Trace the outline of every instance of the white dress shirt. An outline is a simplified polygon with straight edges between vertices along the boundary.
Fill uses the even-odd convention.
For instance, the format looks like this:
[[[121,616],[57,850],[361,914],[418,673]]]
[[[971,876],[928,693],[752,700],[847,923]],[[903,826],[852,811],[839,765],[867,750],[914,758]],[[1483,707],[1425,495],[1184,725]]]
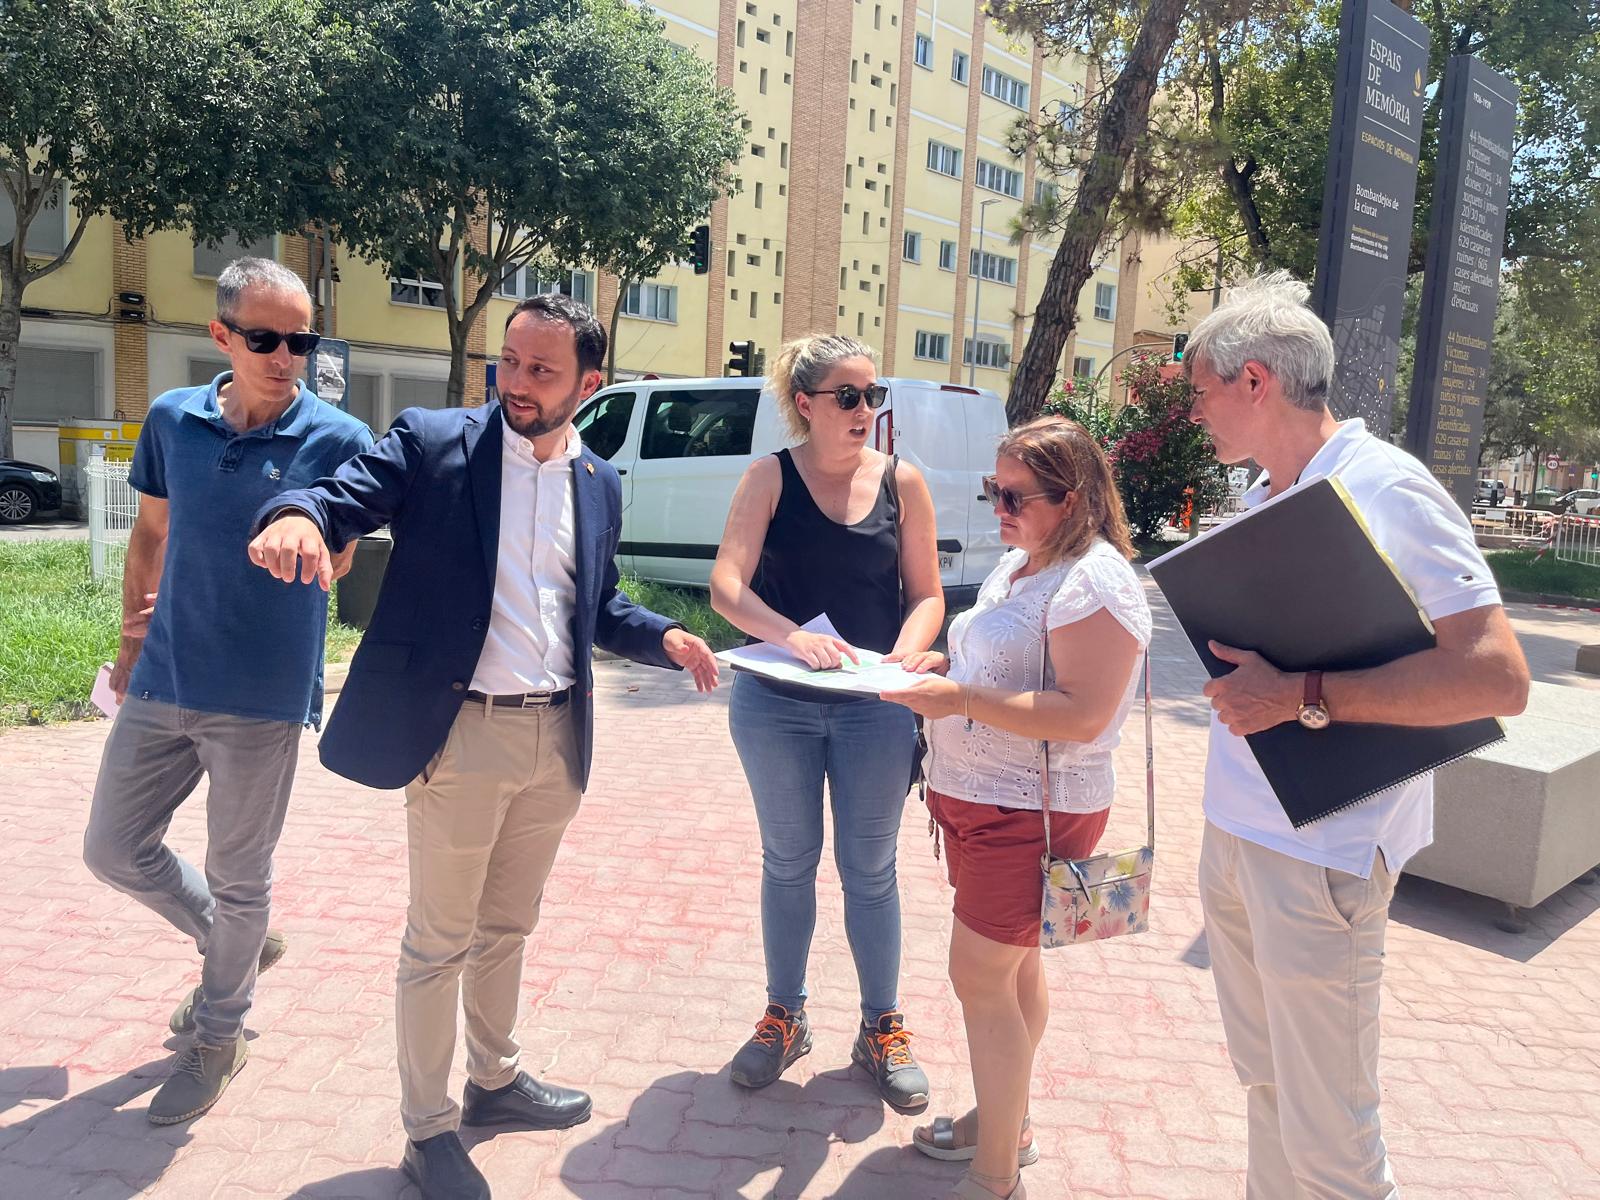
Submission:
[[[1302,483],[1320,477],[1337,477],[1359,510],[1375,543],[1389,558],[1430,621],[1501,601],[1498,589],[1462,510],[1417,458],[1366,432],[1363,421],[1347,420],[1300,473]],[[1409,857],[1432,841],[1433,781],[1431,772],[1295,830],[1244,739],[1229,732],[1212,712],[1203,806],[1207,819],[1228,833],[1306,862],[1369,878],[1377,851],[1382,849],[1389,871],[1399,872]],[[1264,473],[1242,498],[1247,508],[1268,499],[1271,484]]]
[[[535,458],[532,443],[503,423],[500,514],[497,566],[491,615],[484,646],[469,687],[475,691],[495,695],[564,690],[575,682],[574,649],[571,643],[576,591],[574,463],[583,448],[577,430],[571,430],[564,450],[542,463]]]

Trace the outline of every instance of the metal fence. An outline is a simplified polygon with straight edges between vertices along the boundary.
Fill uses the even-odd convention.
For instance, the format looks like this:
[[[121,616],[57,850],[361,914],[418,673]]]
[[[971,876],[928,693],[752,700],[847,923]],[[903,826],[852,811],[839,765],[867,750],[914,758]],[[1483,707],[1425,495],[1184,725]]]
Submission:
[[[94,453],[85,469],[87,485],[91,576],[96,581],[106,579],[121,580],[129,537],[138,513],[139,494],[129,483],[130,461],[107,461],[101,454]]]
[[[1552,539],[1556,560],[1600,567],[1600,516],[1581,516],[1566,515],[1557,519]]]

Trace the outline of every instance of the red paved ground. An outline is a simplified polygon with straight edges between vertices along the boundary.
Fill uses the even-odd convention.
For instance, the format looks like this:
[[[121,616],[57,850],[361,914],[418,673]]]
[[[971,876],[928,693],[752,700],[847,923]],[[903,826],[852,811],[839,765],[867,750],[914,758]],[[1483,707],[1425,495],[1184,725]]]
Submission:
[[[362,790],[321,770],[308,734],[299,786],[279,855],[275,918],[292,939],[287,959],[264,977],[250,1021],[252,1059],[215,1111],[190,1125],[155,1130],[143,1113],[176,1048],[164,1020],[197,971],[193,949],[143,909],[92,881],[78,859],[81,832],[106,724],[11,731],[0,744],[0,1197],[415,1197],[400,1177],[392,1021],[393,970],[406,893],[399,795]],[[847,1059],[857,1002],[833,869],[825,860],[812,981],[816,1049],[779,1084],[755,1096],[733,1088],[724,1068],[762,1006],[755,824],[725,726],[725,695],[699,700],[675,676],[609,663],[599,671],[599,771],[554,875],[526,970],[528,1068],[594,1092],[595,1119],[561,1135],[506,1133],[471,1148],[500,1197],[846,1197],[882,1200],[941,1198],[957,1173],[906,1148],[914,1120],[886,1111]],[[1600,888],[1573,885],[1539,908],[1522,936],[1495,931],[1493,905],[1437,885],[1405,879],[1393,911],[1384,1022],[1387,1132],[1407,1200],[1600,1196]],[[1044,1158],[1027,1173],[1032,1197],[1239,1197],[1242,1193],[1243,1099],[1224,1054],[1194,884],[1204,740],[1197,665],[1162,610],[1156,650],[1161,827],[1152,935],[1051,955],[1055,1015],[1041,1057],[1034,1114]],[[901,835],[906,949],[903,1001],[935,1089],[934,1112],[961,1112],[971,1101],[958,1011],[943,973],[949,901],[915,807]],[[1518,608],[1518,626],[1541,678],[1595,685],[1570,671],[1575,643],[1600,640],[1595,614]],[[173,822],[173,842],[196,855],[204,846],[203,805],[197,795]],[[1130,785],[1106,843],[1136,842],[1139,806]],[[1137,781],[1135,734],[1124,778]]]

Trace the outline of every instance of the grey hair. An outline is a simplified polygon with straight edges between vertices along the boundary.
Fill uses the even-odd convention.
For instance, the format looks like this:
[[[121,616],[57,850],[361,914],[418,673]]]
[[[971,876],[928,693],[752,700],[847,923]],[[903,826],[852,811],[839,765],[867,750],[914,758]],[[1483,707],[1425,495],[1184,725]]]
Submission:
[[[848,358],[861,357],[876,361],[875,350],[857,338],[836,334],[817,334],[788,342],[777,352],[767,379],[767,386],[775,395],[780,410],[791,432],[797,439],[804,440],[809,432],[808,422],[799,411],[795,401],[796,394],[816,390],[835,365]]]
[[[1316,413],[1327,405],[1334,377],[1335,352],[1328,328],[1308,305],[1309,287],[1281,270],[1258,275],[1231,289],[1221,305],[1199,322],[1191,333],[1185,357],[1185,372],[1191,372],[1196,361],[1201,361],[1225,383],[1236,381],[1247,361],[1253,361],[1268,369],[1280,382],[1285,399],[1295,407]]]
[[[226,321],[235,320],[244,295],[252,287],[304,296],[309,300],[309,292],[303,279],[289,268],[274,260],[255,257],[244,257],[231,261],[217,277],[216,306],[218,317]]]

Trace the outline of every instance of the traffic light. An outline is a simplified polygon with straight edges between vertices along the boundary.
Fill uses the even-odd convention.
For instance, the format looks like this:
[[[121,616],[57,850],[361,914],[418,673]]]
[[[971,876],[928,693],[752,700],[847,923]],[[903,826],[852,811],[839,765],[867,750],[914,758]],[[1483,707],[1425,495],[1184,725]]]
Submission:
[[[751,340],[742,340],[729,343],[730,357],[726,365],[728,376],[750,376],[754,374],[755,343]]]
[[[708,274],[710,269],[710,230],[708,225],[703,224],[696,227],[692,233],[690,259],[695,275]]]
[[[1189,337],[1187,332],[1173,334],[1172,345],[1172,362],[1182,362]]]

